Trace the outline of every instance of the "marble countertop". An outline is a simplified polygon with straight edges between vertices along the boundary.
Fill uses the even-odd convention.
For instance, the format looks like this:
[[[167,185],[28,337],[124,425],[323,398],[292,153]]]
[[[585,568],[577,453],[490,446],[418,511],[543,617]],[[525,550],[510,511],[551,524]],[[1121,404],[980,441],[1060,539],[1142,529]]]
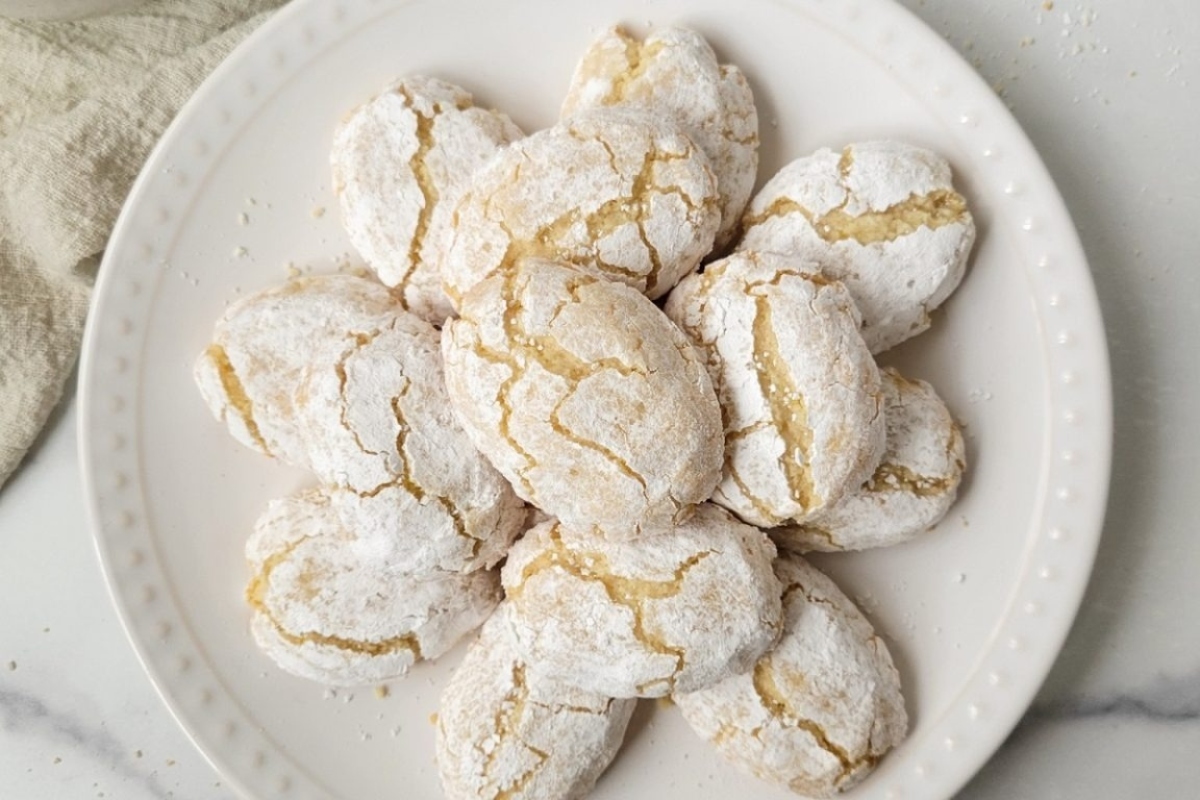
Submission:
[[[905,4],[958,48],[1005,99],[1047,162],[1073,214],[1094,274],[1106,322],[1114,376],[1115,446],[1111,497],[1095,570],[1075,626],[1041,693],[1005,745],[961,793],[962,798],[1183,798],[1200,793],[1200,608],[1193,588],[1200,561],[1200,492],[1195,488],[1200,428],[1191,417],[1200,389],[1200,362],[1193,345],[1200,337],[1200,153],[1195,132],[1200,126],[1200,7],[1186,0],[1134,3],[1123,0],[904,0]],[[85,520],[77,456],[73,390],[21,471],[0,493],[0,799],[17,800],[72,798],[229,798],[231,793],[176,726],[138,665],[108,597]]]

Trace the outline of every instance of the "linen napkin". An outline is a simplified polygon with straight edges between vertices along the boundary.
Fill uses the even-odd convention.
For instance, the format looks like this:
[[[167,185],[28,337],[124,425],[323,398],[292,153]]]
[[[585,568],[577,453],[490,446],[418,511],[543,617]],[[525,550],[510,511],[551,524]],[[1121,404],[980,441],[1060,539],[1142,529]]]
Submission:
[[[243,37],[284,0],[154,0],[119,14],[72,22],[28,22],[0,19],[0,487],[17,467],[60,398],[77,358],[95,268],[122,204],[143,162],[169,122],[201,81]]]

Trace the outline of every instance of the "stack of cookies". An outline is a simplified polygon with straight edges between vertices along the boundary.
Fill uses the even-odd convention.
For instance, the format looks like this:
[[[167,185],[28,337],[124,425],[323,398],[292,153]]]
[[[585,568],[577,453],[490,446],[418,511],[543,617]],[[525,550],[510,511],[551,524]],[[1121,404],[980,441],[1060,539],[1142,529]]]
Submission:
[[[197,382],[212,411],[243,444],[314,473],[313,488],[269,503],[249,539],[251,628],[258,645],[285,670],[328,684],[358,684],[399,677],[418,659],[435,658],[482,623],[482,630],[444,692],[437,730],[438,766],[447,798],[577,798],[586,795],[617,752],[637,698],[671,697],[692,727],[742,770],[807,797],[828,797],[858,783],[906,733],[907,720],[896,666],[866,617],[801,553],[855,550],[904,542],[934,526],[954,501],[964,467],[963,437],[931,385],[877,366],[874,356],[928,328],[934,310],[961,281],[974,237],[973,220],[944,160],[923,149],[884,140],[819,151],[788,164],[753,197],[758,157],[757,112],[747,79],[692,31],[672,27],[640,40],[613,28],[589,47],[573,76],[558,125],[526,136],[503,114],[478,107],[467,91],[431,77],[406,77],[348,115],[334,137],[333,174],[346,231],[376,279],[343,275],[297,279],[231,306],[196,365]]]

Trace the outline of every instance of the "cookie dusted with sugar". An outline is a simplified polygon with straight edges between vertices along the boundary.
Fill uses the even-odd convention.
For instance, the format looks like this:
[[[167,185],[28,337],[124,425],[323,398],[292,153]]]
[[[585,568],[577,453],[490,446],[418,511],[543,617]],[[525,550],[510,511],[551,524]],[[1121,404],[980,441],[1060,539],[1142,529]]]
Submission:
[[[574,800],[585,797],[617,753],[637,701],[590,694],[542,677],[529,669],[513,648],[504,616],[507,605],[502,604],[480,632],[442,694],[437,723],[436,756],[444,793],[447,800],[500,800],[519,797],[528,800]]]
[[[524,133],[504,114],[475,106],[472,95],[458,86],[427,76],[411,76],[398,81],[348,115],[335,131],[331,155],[333,179],[344,227],[352,243],[383,283],[393,288],[407,309],[438,325],[454,310],[442,291],[439,264],[448,243],[451,214],[475,171],[490,159],[499,148],[522,137]]]
[[[554,522],[535,527],[514,545],[501,574],[510,609],[508,617],[518,653],[539,674],[596,694],[617,697],[655,697],[696,690],[747,670],[774,644],[780,632],[780,588],[771,567],[776,550],[766,535],[711,504],[704,504],[686,521],[667,533],[624,542],[607,542],[585,529],[570,530]]]
[[[395,573],[379,558],[380,541],[359,538],[342,526],[323,491],[313,490],[269,503],[246,545],[246,556],[254,574],[245,595],[253,611],[251,631],[259,647],[285,671],[328,685],[352,685],[375,682],[403,675],[415,661],[438,657],[487,618],[501,599],[497,574],[483,569],[466,575],[453,574],[425,580]]]
[[[844,285],[822,275],[814,264],[792,257],[744,251],[708,265],[704,273],[688,277],[672,293],[665,308],[668,316],[689,336],[707,364],[722,407],[725,424],[725,460],[722,478],[712,499],[751,523],[765,528],[807,519],[858,488],[872,473],[883,454],[885,430],[879,372],[859,333],[859,315]]]
[[[701,737],[713,743],[722,756],[743,771],[805,797],[829,798],[856,785],[872,771],[881,758],[904,739],[908,725],[898,674],[887,648],[864,616],[831,580],[798,556],[780,556],[775,569],[783,587],[785,630],[779,644],[747,673],[690,694],[675,693],[674,699],[687,722]]]
[[[863,336],[873,353],[881,352],[929,328],[931,312],[951,294],[962,278],[976,233],[974,223],[963,196],[953,188],[951,170],[946,160],[929,151],[898,142],[876,141],[849,145],[839,153],[825,148],[786,166],[759,191],[746,210],[739,249],[795,254],[819,262],[825,274],[846,283],[863,317]]]
[[[564,118],[588,108],[613,106],[637,108],[672,117],[705,153],[717,180],[720,197],[721,223],[716,236],[716,247],[720,248],[733,239],[741,214],[751,195],[756,178],[758,161],[758,120],[753,94],[744,74],[734,65],[720,65],[710,45],[696,32],[675,26],[654,31],[641,42],[617,26],[604,32],[587,50],[576,70],[562,108]]]
[[[343,525],[361,539],[373,538],[381,543],[381,553],[388,567],[403,573],[466,572],[498,563],[525,522],[524,505],[507,482],[474,447],[451,410],[443,376],[439,332],[426,322],[398,308],[375,327],[345,338],[339,351],[322,354],[305,371],[297,393],[297,415],[306,436],[311,468],[331,490],[331,499]]]
[[[890,367],[882,371],[885,400],[887,447],[881,463],[864,485],[832,507],[811,517],[804,525],[776,528],[770,534],[779,546],[802,552],[854,550],[887,546],[909,540],[940,521],[955,501],[965,467],[965,448],[960,429],[931,385],[921,380],[909,380]]]
[[[469,438],[525,499],[571,526],[603,529],[604,535],[618,538],[669,527],[710,495],[720,475],[722,447],[720,412],[708,373],[685,337],[651,302],[631,287],[541,259],[526,259],[475,286],[464,298],[459,319],[448,321],[442,337],[447,391]]]
[[[216,324],[211,344],[201,354],[194,365],[194,377],[202,396],[214,416],[225,423],[235,439],[253,449],[295,465],[308,466],[309,460],[303,435],[296,422],[295,393],[305,367],[323,353],[338,352],[360,332],[373,330],[396,309],[395,300],[385,288],[370,281],[344,274],[296,279],[252,295],[231,306]]]
[[[709,252],[720,218],[716,179],[699,147],[667,119],[627,109],[598,109],[584,112],[505,148],[477,173],[455,212],[454,235],[441,268],[446,291],[457,307],[470,287],[528,255],[570,262],[590,274],[628,284],[653,299],[664,294]]]

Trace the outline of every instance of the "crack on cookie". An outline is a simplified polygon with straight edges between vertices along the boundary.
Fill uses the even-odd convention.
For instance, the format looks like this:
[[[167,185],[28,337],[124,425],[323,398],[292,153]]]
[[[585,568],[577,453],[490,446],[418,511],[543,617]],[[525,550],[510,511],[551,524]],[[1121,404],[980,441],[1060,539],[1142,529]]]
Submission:
[[[630,467],[628,462],[611,449],[593,440],[580,436],[562,422],[560,415],[561,408],[574,394],[577,387],[563,395],[556,404],[549,415],[549,423],[551,427],[557,434],[578,447],[596,452],[603,458],[616,467],[619,472],[639,484],[647,505],[649,505],[648,486],[644,477]]]
[[[640,41],[628,35],[624,30],[617,28],[614,32],[622,41],[625,47],[626,69],[611,76],[611,84],[607,93],[600,103],[604,105],[618,105],[629,99],[631,89],[650,67],[656,55],[666,48],[662,41],[646,42]]]
[[[432,114],[427,115],[418,110],[412,95],[404,86],[398,86],[396,90],[403,98],[415,117],[417,146],[408,164],[423,200],[409,245],[407,256],[407,268],[395,283],[396,295],[402,308],[409,309],[405,290],[422,259],[421,253],[434,208],[439,200],[439,193],[425,160],[429,152],[435,145],[433,134],[434,121],[442,112],[442,104],[434,103]],[[461,102],[455,105],[462,111]]]
[[[765,500],[754,493],[740,475],[733,463],[733,456],[727,447],[723,472],[723,477],[729,477],[742,495],[765,522],[765,527],[771,527],[784,523],[786,519],[776,514]],[[731,505],[737,505],[732,503],[725,492],[718,488],[718,493]]]
[[[367,333],[357,332],[350,335],[355,343],[353,347],[343,352],[333,367],[339,383],[338,387],[339,407],[339,421],[343,429],[351,435],[360,452],[366,455],[379,456],[384,454],[367,448],[362,441],[356,428],[351,425],[347,419],[348,405],[346,401],[348,377],[346,369],[346,363],[382,334],[382,329],[377,329]]]
[[[811,463],[813,432],[808,422],[808,412],[805,399],[796,385],[789,366],[783,357],[773,324],[770,297],[760,294],[752,294],[756,308],[752,329],[754,356],[753,363],[762,395],[768,406],[772,422],[785,446],[778,459],[792,498],[805,511],[815,508],[821,502],[814,489]]]
[[[844,209],[851,199],[849,192],[840,205],[819,216],[789,196],[775,198],[762,212],[746,215],[741,223],[744,231],[771,219],[797,214],[804,218],[823,241],[833,244],[851,239],[862,246],[889,242],[911,234],[921,228],[933,230],[965,221],[968,213],[965,199],[953,189],[938,189],[923,195],[914,194],[880,211],[867,211],[857,215],[848,214]]]
[[[471,558],[477,558],[484,540],[470,533],[457,506],[451,498],[438,494],[431,495],[413,476],[413,467],[407,448],[407,438],[411,428],[401,407],[401,403],[411,388],[412,382],[407,378],[397,394],[390,401],[392,412],[397,424],[397,432],[394,446],[401,464],[401,472],[393,480],[371,490],[375,494],[392,485],[404,489],[419,502],[423,502],[428,498],[440,505],[450,519],[456,536],[471,541]],[[359,496],[374,496],[370,494],[363,495]]]
[[[221,418],[224,422],[226,410],[232,409],[242,421],[255,445],[264,453],[269,456],[273,455],[254,417],[254,405],[230,360],[227,351],[219,344],[212,344],[206,350],[206,354],[215,367],[223,391],[228,402],[221,410]]]
[[[532,500],[534,491],[525,474],[537,466],[537,459],[517,441],[511,430],[513,410],[509,397],[515,386],[526,378],[530,366],[535,365],[566,383],[566,389],[550,416],[549,423],[555,432],[576,445],[600,453],[621,472],[639,483],[646,495],[647,481],[615,452],[597,442],[581,437],[562,422],[558,412],[584,379],[605,371],[613,371],[623,377],[649,376],[645,368],[610,356],[588,361],[562,345],[552,334],[533,335],[520,323],[524,308],[523,296],[528,287],[528,279],[518,267],[503,271],[500,277],[504,310],[502,328],[509,352],[498,351],[485,346],[476,338],[471,348],[473,354],[483,360],[507,367],[510,375],[497,388],[496,402],[500,410],[499,435],[522,459],[524,466],[514,470]],[[587,275],[575,275],[565,287],[571,299],[563,300],[551,315],[552,322],[568,304],[582,302],[579,293],[582,288],[598,283],[600,279]],[[478,328],[479,321],[464,315],[464,320]]]
[[[832,532],[817,525],[805,523],[792,529],[780,531],[783,547],[792,544],[807,544],[811,547],[811,543],[804,543],[796,542],[792,537],[807,537],[821,540],[825,543],[824,547],[834,551],[839,551],[843,549],[842,545],[837,541]]]
[[[361,640],[311,631],[297,633],[289,630],[281,623],[267,604],[266,596],[271,575],[276,568],[287,560],[301,544],[315,537],[307,536],[290,543],[286,547],[264,559],[259,570],[252,578],[245,593],[247,603],[267,620],[280,638],[296,647],[311,644],[373,657],[406,651],[412,656],[414,662],[421,660],[422,656],[419,638],[411,632],[376,641]]]
[[[864,491],[876,493],[906,492],[921,498],[941,496],[958,484],[955,476],[936,476],[920,474],[900,464],[888,463],[881,463],[863,487]]]
[[[879,757],[870,753],[854,758],[844,749],[831,740],[824,729],[815,721],[802,717],[794,711],[788,698],[776,685],[771,665],[771,657],[767,656],[756,664],[751,675],[753,689],[763,707],[772,719],[785,728],[802,730],[809,734],[820,748],[835,758],[840,766],[839,775],[833,780],[836,786],[864,767],[872,767],[879,761]],[[761,733],[761,727],[750,732],[751,736],[757,738]]]
[[[646,602],[674,597],[682,591],[685,578],[690,570],[715,551],[702,551],[687,558],[676,568],[670,580],[656,581],[613,575],[607,556],[600,552],[574,550],[563,541],[559,523],[550,530],[548,545],[539,555],[523,567],[519,583],[507,593],[514,602],[519,601],[530,578],[544,571],[556,568],[582,582],[599,584],[611,602],[629,610],[632,616],[632,633],[634,638],[653,652],[673,658],[676,663],[670,675],[647,682],[636,687],[640,694],[648,688],[666,681],[669,692],[674,690],[677,677],[686,667],[686,652],[683,648],[669,644],[663,637],[647,630],[644,619]]]

